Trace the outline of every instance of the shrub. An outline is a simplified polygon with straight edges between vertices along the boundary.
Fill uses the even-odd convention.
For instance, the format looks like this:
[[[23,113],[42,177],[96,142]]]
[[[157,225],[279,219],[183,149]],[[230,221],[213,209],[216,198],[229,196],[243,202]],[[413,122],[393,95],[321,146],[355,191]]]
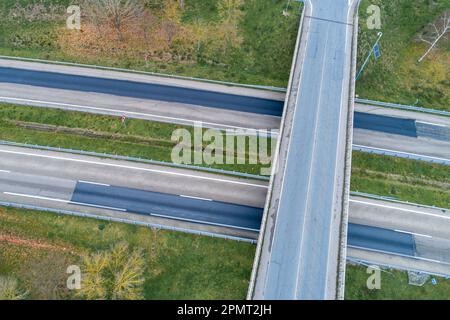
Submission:
[[[26,292],[22,292],[19,287],[18,281],[14,278],[9,276],[0,276],[0,300],[20,300],[25,298],[27,294]]]

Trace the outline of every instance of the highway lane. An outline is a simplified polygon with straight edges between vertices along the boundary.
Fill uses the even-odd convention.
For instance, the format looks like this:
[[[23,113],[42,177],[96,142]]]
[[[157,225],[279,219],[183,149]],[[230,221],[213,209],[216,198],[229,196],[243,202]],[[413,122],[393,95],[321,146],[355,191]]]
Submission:
[[[280,121],[279,117],[222,109],[196,106],[180,103],[171,103],[163,101],[133,98],[92,92],[86,92],[81,94],[77,91],[71,90],[49,89],[42,90],[41,88],[27,85],[14,85],[7,83],[0,83],[0,101],[15,104],[58,109],[121,117],[125,116],[129,118],[193,126],[197,122],[201,122],[202,126],[207,128],[226,129],[277,129]],[[254,121],[247,121],[250,117]]]
[[[369,105],[359,103],[355,103],[355,111],[363,113],[383,116],[387,116],[395,118],[409,119],[413,119],[419,122],[429,123],[433,123],[437,125],[450,126],[450,117],[441,116],[434,114],[422,112],[417,112],[408,110],[383,107],[379,106]]]
[[[387,230],[396,237],[410,237],[414,243],[408,242],[410,246],[403,249],[396,244],[393,249],[388,247],[394,245],[388,242],[388,246],[378,245],[384,243],[367,234],[370,238],[362,245],[354,242],[349,235],[347,256],[351,259],[361,260],[369,263],[389,266],[407,270],[413,270],[443,275],[450,275],[450,210],[405,203],[397,201],[382,201],[378,199],[373,199],[354,196],[350,198],[349,219],[350,224],[362,225]]]
[[[1,146],[0,151],[0,201],[18,203],[54,209],[70,210],[129,219],[133,221],[149,221],[167,225],[175,224],[180,227],[251,238],[256,238],[261,219],[267,188],[267,182],[238,179],[189,170],[184,170],[69,154]],[[393,255],[406,255],[419,258],[450,262],[450,215],[448,211],[396,202],[389,202],[352,196],[350,203],[349,247],[378,252],[389,252]],[[402,240],[413,237],[414,243]]]
[[[28,70],[31,71],[45,71],[53,73],[99,78],[103,78],[111,80],[125,80],[135,82],[193,89],[201,89],[214,92],[223,93],[274,100],[284,101],[285,94],[281,91],[277,90],[265,90],[257,86],[236,84],[204,79],[198,80],[187,77],[167,75],[154,74],[150,72],[144,72],[122,69],[119,71],[101,67],[91,66],[77,66],[61,64],[57,62],[52,63],[37,61],[24,60],[20,58],[14,59],[8,59],[0,56],[0,67]]]
[[[266,182],[250,180],[232,177],[223,177],[217,174],[131,162],[79,155],[6,146],[0,146],[0,169],[16,173],[39,176],[41,180],[32,180],[45,184],[47,179],[62,179],[72,181],[86,181],[116,186],[122,186],[135,189],[210,199],[218,201],[251,206],[263,207],[266,190]],[[29,177],[18,177],[10,174],[5,177],[5,186],[12,185],[16,180],[22,184],[28,181]],[[53,194],[41,193],[40,195],[53,197]]]
[[[433,122],[428,122],[413,118],[411,114],[408,114],[409,118],[363,112],[355,112],[353,139],[354,144],[368,147],[384,149],[450,160],[450,120],[446,121],[440,117],[433,117]],[[421,118],[419,115],[415,117]]]
[[[42,90],[51,89],[55,89],[68,90],[80,92],[94,92],[102,94],[111,94],[117,96],[177,103],[214,108],[269,115],[277,116],[281,114],[284,102],[270,99],[204,90],[199,88],[195,89],[176,86],[164,85],[153,83],[146,83],[135,81],[103,78],[99,77],[92,77],[43,71],[39,71],[5,67],[0,67],[0,82],[5,83],[38,87]]]
[[[55,184],[55,178],[48,181],[41,176],[31,175],[21,175],[27,179],[26,185],[17,182],[19,174],[13,173],[16,180],[12,183],[5,185],[5,173],[0,174],[0,187],[4,195],[19,202],[26,200],[43,200],[49,202],[65,203],[69,206],[78,206],[80,211],[85,207],[90,207],[157,217],[220,227],[228,227],[256,232],[258,232],[262,214],[262,208],[253,207],[222,202],[204,198],[163,193],[82,181],[71,181],[60,179]],[[61,188],[61,184],[66,186]]]
[[[263,210],[259,208],[216,201],[209,199],[182,195],[182,196],[156,192],[152,192],[129,188],[113,186],[106,186],[93,184],[82,182],[78,182],[75,187],[71,201],[77,203],[87,203],[99,206],[110,206],[120,208],[130,212],[147,215],[152,215],[160,217],[220,226],[231,226],[238,229],[243,229],[258,232]]]
[[[111,115],[182,124],[191,125],[196,121],[201,121],[205,127],[245,129],[279,129],[283,94],[260,90],[241,88],[191,81],[118,72],[100,71],[95,69],[71,67],[0,59],[0,87],[0,101],[21,104]],[[446,159],[450,159],[450,120],[446,118],[371,106],[357,105],[354,124],[354,144],[370,147],[393,150]],[[220,108],[208,106],[210,98],[208,94],[203,106],[189,104],[190,96],[186,97],[186,92],[196,92],[196,96],[203,97],[204,90],[197,90],[204,87],[214,96],[214,105],[221,104],[220,98],[222,94],[242,101],[245,106],[247,100],[268,102],[278,106],[277,111],[272,110],[272,115],[262,108],[260,113],[243,112],[243,109],[233,110],[225,104]],[[146,92],[147,98],[136,98],[142,94],[139,85],[135,93],[133,88],[123,89],[122,82],[128,84],[137,83],[144,87],[157,88],[167,88],[166,92]],[[31,79],[24,77],[22,73],[34,75]],[[12,75],[7,70],[19,70]],[[49,82],[50,86],[42,86],[45,81]],[[75,90],[58,88],[68,86]],[[68,83],[72,79],[79,80],[72,83]],[[79,79],[88,79],[87,83],[83,82]],[[168,92],[174,93],[175,99]],[[60,78],[66,79],[61,83]]]
[[[257,234],[258,214],[261,214],[267,187],[265,182],[221,176],[209,173],[94,157],[13,147],[0,146],[0,202],[15,203],[36,207],[79,212],[165,226],[239,237],[254,239]],[[171,212],[170,220],[166,217]]]
[[[221,104],[220,98],[222,94],[239,100],[242,96],[244,101],[264,101],[281,106],[284,94],[266,91],[200,83],[193,81],[170,79],[125,73],[100,71],[91,69],[12,61],[0,59],[0,78],[3,71],[5,77],[0,80],[0,100],[12,103],[118,116],[189,125],[200,122],[206,127],[225,129],[279,129],[281,108],[274,114],[268,114],[262,108],[260,113],[242,112],[243,109],[233,110],[224,105],[220,108],[189,104],[189,97],[186,98],[186,90],[202,97],[202,91],[197,91],[199,87],[208,89],[213,95],[214,104]],[[354,144],[363,146],[398,151],[450,160],[450,120],[442,117],[424,115],[420,114],[370,106],[358,105],[354,123]],[[173,101],[172,95],[167,92],[159,93],[148,92],[148,98],[135,98],[143,93],[139,90],[133,92],[133,88],[123,89],[121,83],[131,84],[135,83],[153,88],[166,88],[176,96],[177,102]],[[78,89],[79,81],[71,84],[72,90],[58,88],[61,77],[65,79],[60,86],[67,86],[70,79],[88,79],[87,83],[81,82],[82,95]],[[35,75],[36,80],[24,78],[22,73]],[[50,80],[51,87],[42,87],[40,82]],[[12,77],[5,70],[18,70],[18,74]],[[118,80],[113,77],[118,77],[125,80]],[[42,73],[47,76],[41,78]],[[210,102],[208,97],[206,105]]]
[[[383,228],[411,232],[418,235],[424,235],[437,238],[450,239],[450,209],[444,209],[426,206],[422,206],[393,200],[385,201],[357,196],[352,196],[350,200],[350,215],[349,220],[351,223],[368,225]]]
[[[410,256],[415,256],[415,244],[413,235],[408,233],[403,233],[392,230],[369,226],[353,224],[350,223],[348,227],[348,245],[354,247],[365,248],[365,249],[381,251]]]
[[[378,131],[390,134],[400,135],[405,136],[417,138],[416,124],[414,120],[410,119],[404,119],[379,115],[358,112],[354,112],[354,129],[363,129],[373,131]]]

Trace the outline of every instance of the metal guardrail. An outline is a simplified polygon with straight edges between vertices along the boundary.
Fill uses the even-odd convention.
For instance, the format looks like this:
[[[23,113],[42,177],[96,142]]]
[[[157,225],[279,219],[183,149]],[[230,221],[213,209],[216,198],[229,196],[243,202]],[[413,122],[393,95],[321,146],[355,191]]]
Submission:
[[[279,87],[237,83],[232,82],[208,79],[193,77],[176,75],[130,69],[104,66],[60,61],[49,60],[14,56],[10,56],[0,55],[0,59],[45,63],[49,64],[71,66],[104,70],[123,72],[161,77],[184,80],[189,80],[207,83],[217,84],[229,86],[248,88],[262,90],[287,93],[287,88]],[[437,114],[445,116],[450,116],[450,112],[422,107],[412,106],[366,99],[360,98],[355,98],[355,102],[369,104],[379,106],[408,110],[427,113]]]
[[[384,155],[407,159],[422,161],[432,163],[440,164],[450,166],[450,159],[436,158],[432,157],[423,155],[414,154],[403,152],[376,148],[368,147],[357,145],[353,145],[353,151],[357,151],[374,154],[380,155]]]
[[[102,66],[98,65],[85,64],[69,62],[58,61],[12,56],[8,56],[0,55],[0,59],[35,62],[58,65],[79,67],[96,69],[122,72],[146,75],[176,79],[183,80],[188,80],[201,82],[206,83],[217,84],[229,86],[246,88],[278,92],[286,92],[286,88],[279,87],[258,85],[237,83],[217,80],[208,79],[170,74],[166,74],[153,72],[122,68]]]
[[[355,98],[355,102],[360,103],[378,106],[390,108],[420,112],[425,113],[433,114],[450,117],[450,112],[442,110],[439,110],[421,107],[415,106],[405,105],[393,103],[377,101],[373,100],[359,98]]]
[[[39,211],[48,212],[64,215],[76,216],[78,217],[89,218],[111,222],[115,222],[131,224],[146,227],[160,229],[164,230],[181,232],[193,234],[202,236],[206,236],[244,242],[248,242],[256,245],[257,240],[253,239],[234,236],[215,233],[190,229],[169,226],[158,224],[113,217],[73,211],[41,207],[30,205],[7,202],[0,202],[0,206]]]
[[[362,259],[349,257],[347,255],[347,261],[350,263],[367,266],[375,265],[383,267],[388,269],[392,269],[399,270],[416,272],[430,275],[431,276],[438,276],[446,279],[450,279],[450,273],[448,274],[433,273],[426,271],[402,266],[383,263],[374,263],[370,261]],[[381,271],[383,271],[382,268]]]
[[[450,209],[436,206],[433,206],[415,203],[397,199],[399,198],[384,196],[377,195],[361,192],[355,191],[351,191],[350,194],[352,196],[357,196],[378,200],[392,202],[410,205],[426,208],[444,211],[450,211]]]
[[[117,155],[80,150],[56,147],[36,145],[0,140],[0,145],[4,145],[29,148],[34,149],[52,151],[84,155],[93,156],[118,160],[122,160],[143,163],[162,166],[193,170],[225,175],[235,176],[259,180],[268,181],[270,177],[239,172],[207,167],[203,167],[185,164],[178,164],[174,163],[141,158]]]

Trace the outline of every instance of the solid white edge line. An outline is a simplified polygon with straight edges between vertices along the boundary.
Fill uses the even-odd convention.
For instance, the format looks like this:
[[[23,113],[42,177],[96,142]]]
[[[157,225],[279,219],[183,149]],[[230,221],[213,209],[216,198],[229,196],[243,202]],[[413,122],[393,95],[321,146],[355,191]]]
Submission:
[[[450,159],[435,157],[427,155],[422,155],[414,153],[407,152],[394,150],[381,148],[376,147],[366,146],[354,144],[353,147],[357,147],[376,150],[389,152],[402,154],[414,156],[421,157],[438,160],[443,161],[450,161]]]
[[[443,263],[447,264],[446,263],[439,260],[432,259],[421,257],[419,258],[422,260],[432,262],[444,264]]]
[[[70,161],[90,164],[107,166],[112,167],[137,170],[140,171],[152,172],[156,173],[172,175],[181,176],[197,179],[207,180],[235,184],[244,185],[254,187],[263,188],[267,189],[267,186],[265,185],[254,184],[245,182],[228,180],[216,178],[200,176],[191,174],[187,174],[176,172],[165,171],[161,170],[129,166],[104,162],[98,162],[90,160],[86,160],[70,158],[36,154],[32,153],[22,152],[7,150],[0,150],[0,152],[7,153],[38,157],[66,161]]]
[[[85,206],[94,207],[98,208],[111,210],[118,211],[127,212],[127,209],[112,207],[100,205],[86,203],[70,201],[67,203],[70,204]]]
[[[103,186],[110,187],[110,185],[108,184],[101,183],[88,181],[82,180],[78,180],[78,182],[88,184]]]
[[[418,236],[429,238],[433,238],[432,236],[418,233],[407,231],[396,229],[393,230],[400,233],[401,233],[413,235]]]
[[[94,207],[113,210],[126,212],[127,210],[122,208],[118,208],[106,206],[92,204],[79,202],[76,202],[68,200],[59,199],[47,197],[32,195],[8,192],[3,192],[3,194],[21,197],[37,199],[51,201],[56,202],[60,202],[68,204],[72,204],[77,205]]]
[[[359,200],[352,199],[350,198],[349,202],[354,202],[363,204],[368,205],[370,205],[384,208],[393,209],[401,211],[409,212],[414,213],[431,216],[438,217],[444,219],[450,219],[450,215],[448,216],[436,214],[425,212],[414,210],[402,208],[380,204],[373,203]]]
[[[254,129],[236,126],[216,123],[212,122],[204,122],[206,121],[188,119],[173,117],[137,112],[124,110],[95,107],[79,105],[63,103],[46,101],[30,99],[16,98],[10,97],[0,96],[0,99],[5,100],[10,100],[14,101],[21,102],[37,103],[63,107],[78,108],[116,113],[126,115],[126,114],[131,115],[141,116],[153,118],[157,118],[169,120],[174,120],[180,122],[189,123],[194,124],[200,122],[209,126],[217,127],[218,129],[223,128],[228,128],[242,130],[257,130],[259,129]],[[274,136],[278,136],[278,132],[273,132]]]
[[[46,200],[50,201],[66,203],[70,202],[70,200],[57,199],[53,198],[40,196],[34,195],[23,194],[19,193],[7,192],[3,192],[3,194],[20,197],[32,198],[35,199]]]
[[[176,217],[177,216],[170,216],[150,213],[151,216],[159,217],[164,218],[184,221],[197,223],[210,225],[224,227],[246,230],[250,231],[259,232],[259,229],[255,229],[237,226],[230,225],[217,223],[204,221],[192,219]]]
[[[416,256],[411,256],[399,253],[390,252],[382,250],[367,248],[359,246],[351,245],[347,245],[347,247],[359,250],[365,251],[374,252],[382,254],[397,256],[421,261],[425,261],[437,263],[446,265],[450,265],[450,263],[442,261],[427,258]]]
[[[208,201],[214,201],[211,199],[198,197],[186,195],[181,195],[181,194],[178,196],[185,198],[195,199],[199,200]]]
[[[414,122],[419,123],[426,124],[435,126],[444,127],[449,127],[448,125],[435,123],[428,122],[424,121],[417,120]]]

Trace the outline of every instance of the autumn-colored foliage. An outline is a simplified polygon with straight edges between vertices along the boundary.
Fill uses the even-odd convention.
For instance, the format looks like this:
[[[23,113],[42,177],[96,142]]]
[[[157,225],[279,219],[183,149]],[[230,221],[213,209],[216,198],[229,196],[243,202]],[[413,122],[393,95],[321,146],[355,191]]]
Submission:
[[[59,38],[59,44],[62,50],[75,56],[92,57],[104,56],[109,57],[123,57],[140,59],[146,63],[150,62],[195,62],[199,59],[212,63],[225,63],[220,57],[226,56],[229,50],[241,44],[243,39],[238,35],[238,24],[242,16],[240,9],[243,0],[221,0],[218,7],[220,19],[217,24],[198,23],[188,24],[182,23],[181,19],[184,1],[167,1],[157,9],[152,9],[156,4],[147,7],[145,1],[133,0],[83,0],[82,5],[82,27],[81,31],[71,30],[61,30]]]

